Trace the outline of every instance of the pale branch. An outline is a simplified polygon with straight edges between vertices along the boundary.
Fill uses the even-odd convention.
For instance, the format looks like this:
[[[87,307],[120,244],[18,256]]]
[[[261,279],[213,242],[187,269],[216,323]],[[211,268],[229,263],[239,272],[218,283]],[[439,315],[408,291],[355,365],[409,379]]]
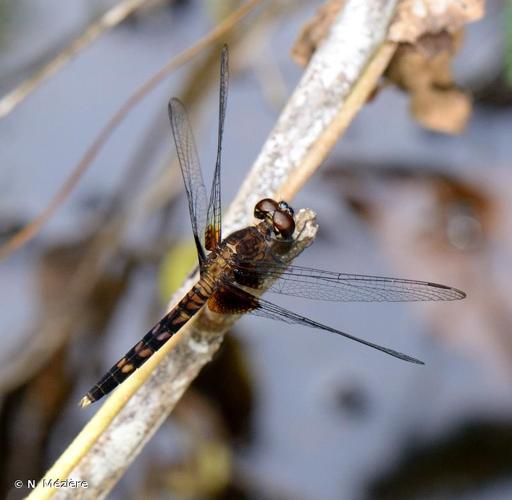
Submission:
[[[203,366],[210,360],[219,347],[223,336],[240,316],[215,314],[204,308],[191,320],[138,370],[123,384],[118,388],[86,426],[52,468],[45,475],[46,479],[62,477],[62,470],[67,470],[65,476],[77,481],[84,480],[89,484],[87,489],[60,488],[55,490],[38,486],[29,497],[38,498],[75,498],[80,491],[80,498],[96,498],[105,496],[116,483],[141,449],[162,423]],[[303,209],[296,214],[296,240],[288,253],[283,256],[284,261],[291,261],[313,242],[317,229],[314,211]],[[172,306],[181,298],[195,279],[191,278],[176,295]],[[70,471],[71,463],[78,464]]]
[[[387,29],[397,0],[347,0],[342,11],[335,18],[328,34],[319,46],[295,91],[289,101],[225,219],[224,234],[252,223],[253,205],[258,199],[283,193],[290,199],[322,161],[353,116],[368,97],[395,47],[386,42]],[[46,475],[46,479],[69,478],[88,481],[88,489],[44,488],[41,482],[32,494],[31,498],[46,498],[52,495],[58,498],[95,498],[105,496],[165,419],[203,365],[208,362],[220,344],[224,333],[236,318],[215,315],[203,310],[145,364],[115,391]],[[313,213],[309,211],[300,211],[298,220],[308,228],[301,233],[291,258],[311,242],[316,230]],[[172,301],[173,306],[196,279],[191,277]]]
[[[398,0],[373,0],[364,2],[354,0],[346,2],[334,21],[325,38],[312,57],[299,84],[290,98],[228,212],[228,232],[248,224],[255,202],[269,194],[279,194],[288,201],[293,197],[326,157],[353,117],[368,98],[393,53],[395,45],[386,41],[387,31]]]

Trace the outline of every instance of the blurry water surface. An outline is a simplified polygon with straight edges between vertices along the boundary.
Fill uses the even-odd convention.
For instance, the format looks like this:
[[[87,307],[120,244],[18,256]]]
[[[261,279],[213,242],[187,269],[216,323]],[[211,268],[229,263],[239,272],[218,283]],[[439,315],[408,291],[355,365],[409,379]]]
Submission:
[[[337,304],[278,299],[280,304],[349,332],[425,359],[426,367],[409,365],[330,335],[256,318],[243,318],[239,336],[249,359],[249,367],[256,389],[257,403],[253,445],[237,452],[238,469],[256,483],[290,498],[313,499],[362,498],[370,480],[398,463],[404,446],[412,440],[430,442],[469,420],[507,418],[511,415],[510,372],[494,369],[491,358],[481,359],[474,351],[461,349],[432,332],[417,307],[394,304]],[[105,123],[130,93],[172,56],[195,41],[212,24],[201,2],[177,11],[158,9],[105,35],[36,92],[0,124],[0,212],[30,220],[41,210]],[[477,109],[462,135],[450,138],[425,131],[411,121],[406,97],[394,90],[387,90],[362,111],[330,157],[375,162],[441,167],[462,176],[484,171],[491,179],[496,170],[510,169],[512,113]],[[1,264],[1,285],[3,356],[9,356],[23,345],[23,339],[9,332],[25,332],[38,308],[34,261],[38,246],[79,234],[87,220],[85,201],[110,194],[120,182],[148,127],[159,117],[164,137],[170,134],[165,114],[168,97],[175,94],[187,68],[174,74],[140,104],[111,139],[63,207],[54,216],[37,241]],[[300,259],[302,265],[342,271],[389,275],[400,274],[380,248],[371,232],[339,202],[337,193],[318,173],[294,201],[295,206],[308,206],[317,211],[321,237]],[[33,69],[33,61],[52,48],[63,43],[109,2],[14,1],[0,51],[0,90],[4,93]],[[231,80],[224,150],[223,193],[225,204],[233,197],[278,115],[265,98],[255,69],[244,67]],[[154,297],[154,282],[142,274],[118,316],[104,361],[106,369],[144,332],[147,325],[141,312]],[[494,8],[489,19],[470,27],[464,50],[456,61],[462,84],[476,79],[499,58],[500,37]],[[285,16],[271,36],[269,54],[291,93],[302,72],[289,58],[289,51],[299,29],[320,2],[316,2]],[[126,498],[154,453],[172,458],[184,444],[165,427],[143,452],[112,494],[112,498]],[[216,95],[210,94],[197,135],[206,178],[211,175],[216,137]],[[62,434],[52,437],[48,466],[89,417],[71,408],[61,424]],[[502,481],[462,498],[501,499],[512,495],[511,481]],[[448,303],[428,309],[434,314],[466,314],[468,304]],[[184,237],[190,236],[185,205],[182,199],[176,224]],[[420,266],[410,278],[446,281]],[[83,380],[75,399],[92,381]],[[163,140],[162,153],[171,146]],[[500,256],[492,265],[504,265]]]

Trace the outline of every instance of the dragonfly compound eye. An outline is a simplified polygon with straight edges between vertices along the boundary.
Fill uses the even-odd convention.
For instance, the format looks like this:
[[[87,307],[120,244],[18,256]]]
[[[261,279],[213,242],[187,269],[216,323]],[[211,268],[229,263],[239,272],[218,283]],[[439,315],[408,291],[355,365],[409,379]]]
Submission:
[[[278,205],[278,209],[283,212],[285,212],[292,216],[293,218],[294,214],[294,211],[292,207],[285,201],[280,201]]]
[[[269,214],[273,214],[278,208],[278,204],[276,201],[269,198],[267,198],[259,201],[255,206],[254,210],[254,214],[255,218],[264,220]]]
[[[295,223],[292,215],[286,211],[275,211],[273,215],[273,221],[274,231],[285,239],[290,239],[295,229]]]

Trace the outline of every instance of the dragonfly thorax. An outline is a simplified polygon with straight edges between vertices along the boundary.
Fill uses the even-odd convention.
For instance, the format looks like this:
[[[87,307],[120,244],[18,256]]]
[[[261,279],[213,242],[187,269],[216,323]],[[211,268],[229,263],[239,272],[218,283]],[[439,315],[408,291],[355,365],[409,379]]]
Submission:
[[[221,58],[221,76],[217,156],[209,204],[192,133],[184,105],[176,97],[169,101],[169,117],[185,188],[200,267],[200,279],[172,309],[155,325],[93,386],[82,400],[81,405],[86,406],[106,395],[144,363],[206,305],[210,311],[229,314],[252,312],[261,316],[294,324],[307,326],[339,335],[403,360],[422,364],[417,359],[351,335],[283,308],[259,297],[268,287],[271,292],[317,300],[350,301],[390,301],[453,300],[465,297],[463,292],[440,284],[402,279],[348,274],[290,265],[292,255],[288,253],[295,243],[293,236],[295,229],[294,210],[285,202],[266,198],[259,201],[254,208],[254,215],[260,222],[234,232],[222,239],[222,230],[220,178],[222,143],[227,94],[228,50],[224,45]],[[201,230],[203,220],[206,224],[203,246]]]
[[[254,211],[254,216],[258,219],[266,221],[276,236],[287,240],[290,239],[295,229],[294,212],[291,206],[284,201],[278,202],[269,198],[261,199],[255,206]]]

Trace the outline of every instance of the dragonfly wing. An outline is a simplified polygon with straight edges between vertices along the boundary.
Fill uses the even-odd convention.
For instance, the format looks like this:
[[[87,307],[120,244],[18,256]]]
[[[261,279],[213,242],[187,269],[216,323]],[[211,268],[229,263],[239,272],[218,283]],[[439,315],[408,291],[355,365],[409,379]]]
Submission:
[[[237,263],[237,272],[248,280],[258,277],[262,278],[267,277],[277,279],[270,287],[268,291],[280,294],[318,300],[344,302],[394,302],[458,300],[466,297],[465,293],[455,288],[435,283],[413,280],[376,276],[340,273],[293,265],[287,267],[283,264],[269,262],[253,267]]]
[[[200,263],[204,262],[205,256],[205,252],[201,241],[201,237],[204,231],[206,210],[206,191],[201,170],[194,138],[186,111],[182,102],[176,98],[172,98],[169,103],[168,111],[174,140],[185,187],[188,203],[193,233]]]
[[[210,251],[215,249],[222,239],[221,232],[221,187],[220,180],[221,166],[222,144],[227,103],[228,83],[229,76],[228,71],[228,46],[224,45],[221,55],[220,78],[219,101],[218,141],[217,148],[217,156],[209,202],[207,214],[207,222],[205,236],[205,248]]]
[[[275,304],[255,296],[248,292],[234,285],[226,283],[223,288],[220,300],[223,305],[218,312],[226,312],[236,313],[249,312],[255,315],[292,324],[302,325],[336,334],[372,348],[392,356],[401,360],[417,364],[424,364],[422,361],[397,351],[365,340],[336,329],[295,313]],[[231,312],[225,304],[233,304],[234,306]]]

